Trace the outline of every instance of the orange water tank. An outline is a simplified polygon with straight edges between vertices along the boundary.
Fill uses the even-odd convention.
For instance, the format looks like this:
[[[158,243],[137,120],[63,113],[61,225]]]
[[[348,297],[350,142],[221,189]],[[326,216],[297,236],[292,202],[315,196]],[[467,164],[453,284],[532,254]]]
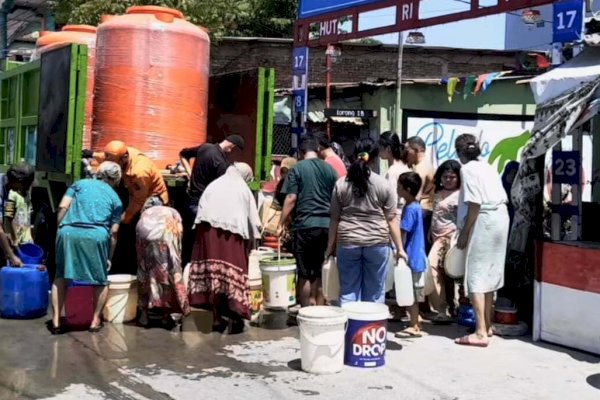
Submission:
[[[55,32],[51,31],[42,32],[36,44],[38,54],[69,44],[84,44],[88,46],[87,84],[83,136],[83,149],[91,149],[93,105],[94,84],[95,59],[96,47],[96,27],[85,25],[67,25],[60,31]]]
[[[179,153],[182,148],[196,146],[206,141],[210,40],[205,30],[186,21],[182,13],[176,10],[153,6],[130,7],[125,15],[108,18],[98,27],[98,42],[93,130],[93,148],[100,152],[110,140],[121,140],[143,152],[152,159],[159,168],[163,168],[179,159]]]

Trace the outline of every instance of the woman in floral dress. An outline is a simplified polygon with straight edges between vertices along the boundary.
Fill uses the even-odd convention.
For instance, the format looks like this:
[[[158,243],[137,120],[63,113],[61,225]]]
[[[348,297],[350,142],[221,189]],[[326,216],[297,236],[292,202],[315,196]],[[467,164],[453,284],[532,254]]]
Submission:
[[[186,290],[183,280],[181,261],[181,247],[183,230],[181,217],[177,211],[172,208],[164,206],[157,198],[151,198],[146,202],[137,226],[137,252],[138,256],[139,304],[141,315],[139,321],[140,325],[144,326],[148,325],[148,309],[160,309],[163,314],[163,324],[168,326],[174,323],[170,318],[170,313],[180,313],[187,316],[190,312]]]

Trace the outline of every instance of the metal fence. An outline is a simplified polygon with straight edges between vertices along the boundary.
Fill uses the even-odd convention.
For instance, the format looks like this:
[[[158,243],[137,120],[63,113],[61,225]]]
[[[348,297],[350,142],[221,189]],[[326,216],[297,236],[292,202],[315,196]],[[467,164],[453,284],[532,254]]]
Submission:
[[[272,155],[289,155],[292,145],[291,134],[291,125],[283,125],[277,124],[273,126],[273,132]]]

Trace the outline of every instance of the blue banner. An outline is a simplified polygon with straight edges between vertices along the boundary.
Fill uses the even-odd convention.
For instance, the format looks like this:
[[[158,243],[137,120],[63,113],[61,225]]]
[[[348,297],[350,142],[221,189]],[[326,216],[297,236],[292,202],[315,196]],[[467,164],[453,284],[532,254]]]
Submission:
[[[300,0],[299,15],[298,13],[300,19],[304,18],[313,17],[341,10],[373,3],[382,2],[382,0]]]
[[[553,43],[566,43],[578,41],[582,39],[584,26],[584,0],[563,0],[558,2],[554,3],[553,10]]]

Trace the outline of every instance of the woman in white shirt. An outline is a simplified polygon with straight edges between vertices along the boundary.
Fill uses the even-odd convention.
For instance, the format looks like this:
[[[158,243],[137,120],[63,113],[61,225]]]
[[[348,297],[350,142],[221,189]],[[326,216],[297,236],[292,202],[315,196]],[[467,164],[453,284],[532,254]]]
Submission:
[[[509,224],[507,208],[507,197],[502,185],[501,179],[494,168],[485,161],[479,159],[481,149],[475,136],[468,134],[462,134],[455,141],[456,150],[462,164],[461,172],[461,187],[459,196],[458,225],[460,233],[456,247],[466,250],[465,290],[470,296],[476,315],[476,329],[474,333],[455,340],[457,344],[486,347],[492,334],[491,313],[494,293],[504,285],[504,273]]]

